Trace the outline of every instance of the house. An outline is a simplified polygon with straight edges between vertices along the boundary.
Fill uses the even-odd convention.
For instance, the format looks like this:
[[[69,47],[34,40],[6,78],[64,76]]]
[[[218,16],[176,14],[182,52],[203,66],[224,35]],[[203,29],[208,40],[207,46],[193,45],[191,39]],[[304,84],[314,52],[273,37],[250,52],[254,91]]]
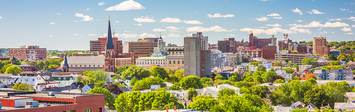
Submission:
[[[274,112],[291,112],[292,110],[292,108],[290,107],[277,106],[273,106],[274,110]]]
[[[83,83],[79,82],[76,82],[71,84],[74,85],[81,90],[85,85]]]
[[[48,73],[44,73],[40,75],[37,75],[36,80],[37,78],[37,84],[35,88],[38,92],[39,91],[45,90],[50,89],[48,90],[53,89],[57,89],[59,86],[58,82],[54,81],[54,78]]]
[[[178,100],[188,100],[188,91],[184,90],[169,90],[168,92],[178,98],[180,99]]]
[[[223,89],[227,88],[235,90],[235,93],[238,95],[240,95],[240,88],[227,84],[221,84],[223,85],[218,85],[218,89]]]
[[[81,91],[76,85],[72,84],[68,86],[61,87],[57,88],[62,92],[73,93],[81,93]]]
[[[54,80],[54,81],[58,82],[60,88],[61,87],[68,86],[72,84],[73,83],[77,82],[78,75],[61,75],[57,76],[52,76]]]
[[[299,65],[299,71],[302,72],[307,69],[310,70],[312,69],[312,65]]]
[[[123,93],[124,92],[128,93],[132,91],[132,90],[126,87],[119,87],[120,91],[121,89]]]
[[[284,80],[292,79],[292,74],[287,74],[285,70],[275,70],[277,75],[282,76],[284,78],[286,79]]]
[[[305,106],[305,104],[299,101],[296,102],[291,105],[292,110],[293,109],[300,108],[304,108]]]
[[[166,84],[166,88],[168,91],[170,87],[174,85],[173,84],[169,82],[163,82]]]
[[[210,95],[216,98],[217,98],[218,91],[222,89],[217,88],[219,87],[217,86],[215,87],[208,87],[200,89],[194,89],[196,90],[198,95],[202,95],[209,96]]]
[[[311,103],[309,103],[305,108],[309,109],[307,110],[310,111],[315,111],[317,107]]]
[[[159,87],[160,89],[160,85],[151,85],[151,86],[150,90],[153,91],[158,89]]]
[[[95,84],[86,84],[82,89],[82,93],[86,93],[95,87]]]
[[[355,92],[346,92],[345,96],[348,98],[348,102],[350,102],[354,101],[355,96]]]
[[[334,110],[339,111],[351,111],[355,110],[355,103],[351,103],[349,102],[345,103],[341,102],[336,102],[334,105]]]
[[[257,66],[253,65],[249,65],[249,71],[251,71],[255,72],[257,70]]]

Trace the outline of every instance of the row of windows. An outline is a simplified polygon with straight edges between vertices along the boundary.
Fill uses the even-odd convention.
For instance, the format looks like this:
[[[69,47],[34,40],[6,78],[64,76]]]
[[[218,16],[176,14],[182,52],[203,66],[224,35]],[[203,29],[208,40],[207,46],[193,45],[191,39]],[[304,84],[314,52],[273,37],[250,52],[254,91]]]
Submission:
[[[72,65],[69,67],[87,67],[86,65],[81,66],[83,65],[81,65],[77,66],[79,65],[74,65],[76,66]],[[92,65],[88,65],[88,67],[89,67],[95,67],[95,65],[90,66]],[[100,65],[97,65],[97,67],[100,67]],[[101,66],[104,67],[104,65]]]
[[[172,61],[169,61],[169,64],[172,64]],[[176,64],[176,61],[173,61],[173,64]],[[177,61],[177,64],[180,64],[180,61]],[[184,64],[184,61],[181,61],[182,64]]]

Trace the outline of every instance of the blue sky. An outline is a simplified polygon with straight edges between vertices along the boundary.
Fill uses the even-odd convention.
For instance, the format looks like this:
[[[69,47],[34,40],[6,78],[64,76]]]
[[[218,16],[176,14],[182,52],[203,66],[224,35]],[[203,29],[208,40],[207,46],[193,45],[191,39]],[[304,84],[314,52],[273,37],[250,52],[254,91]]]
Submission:
[[[88,50],[90,40],[94,40],[107,34],[108,15],[110,14],[111,18],[111,28],[117,33],[114,35],[123,41],[135,41],[140,38],[147,37],[158,36],[161,31],[164,41],[171,43],[182,45],[184,36],[201,31],[205,35],[209,36],[209,43],[216,43],[224,38],[235,38],[239,41],[243,40],[248,40],[249,31],[253,31],[256,36],[261,38],[273,35],[280,40],[283,38],[283,33],[288,33],[290,39],[297,41],[304,40],[309,41],[314,37],[322,35],[329,41],[340,41],[355,40],[355,0],[133,0],[105,0],[99,1],[77,0],[63,0],[59,1],[37,0],[17,0],[19,1],[2,0],[0,3],[0,48],[15,48],[22,45],[37,45],[52,50],[62,50],[66,49],[71,50]]]

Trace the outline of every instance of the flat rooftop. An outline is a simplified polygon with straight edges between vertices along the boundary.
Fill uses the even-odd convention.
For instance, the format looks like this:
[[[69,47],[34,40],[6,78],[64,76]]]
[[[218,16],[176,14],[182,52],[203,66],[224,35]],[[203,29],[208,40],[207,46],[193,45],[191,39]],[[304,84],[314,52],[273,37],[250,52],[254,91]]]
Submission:
[[[53,96],[48,95],[49,92],[39,91],[25,91],[9,90],[0,90],[0,96],[4,96],[17,97],[29,97],[34,98],[32,97],[41,98],[50,98],[67,99],[76,99],[76,97],[83,96],[92,96],[97,94],[90,94],[74,93],[67,93],[59,92],[55,92],[55,95]]]

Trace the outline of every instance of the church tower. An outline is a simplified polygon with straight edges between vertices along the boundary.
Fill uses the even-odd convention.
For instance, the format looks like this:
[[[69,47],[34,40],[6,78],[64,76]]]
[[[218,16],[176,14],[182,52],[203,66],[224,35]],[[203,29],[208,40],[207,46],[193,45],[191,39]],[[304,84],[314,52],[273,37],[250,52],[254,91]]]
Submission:
[[[113,43],[111,30],[110,23],[110,16],[109,19],[108,24],[108,28],[107,39],[105,49],[105,71],[108,72],[115,72],[115,59],[116,55],[114,45]]]
[[[65,54],[64,63],[62,69],[63,72],[69,72],[69,66],[67,60],[67,54]]]

